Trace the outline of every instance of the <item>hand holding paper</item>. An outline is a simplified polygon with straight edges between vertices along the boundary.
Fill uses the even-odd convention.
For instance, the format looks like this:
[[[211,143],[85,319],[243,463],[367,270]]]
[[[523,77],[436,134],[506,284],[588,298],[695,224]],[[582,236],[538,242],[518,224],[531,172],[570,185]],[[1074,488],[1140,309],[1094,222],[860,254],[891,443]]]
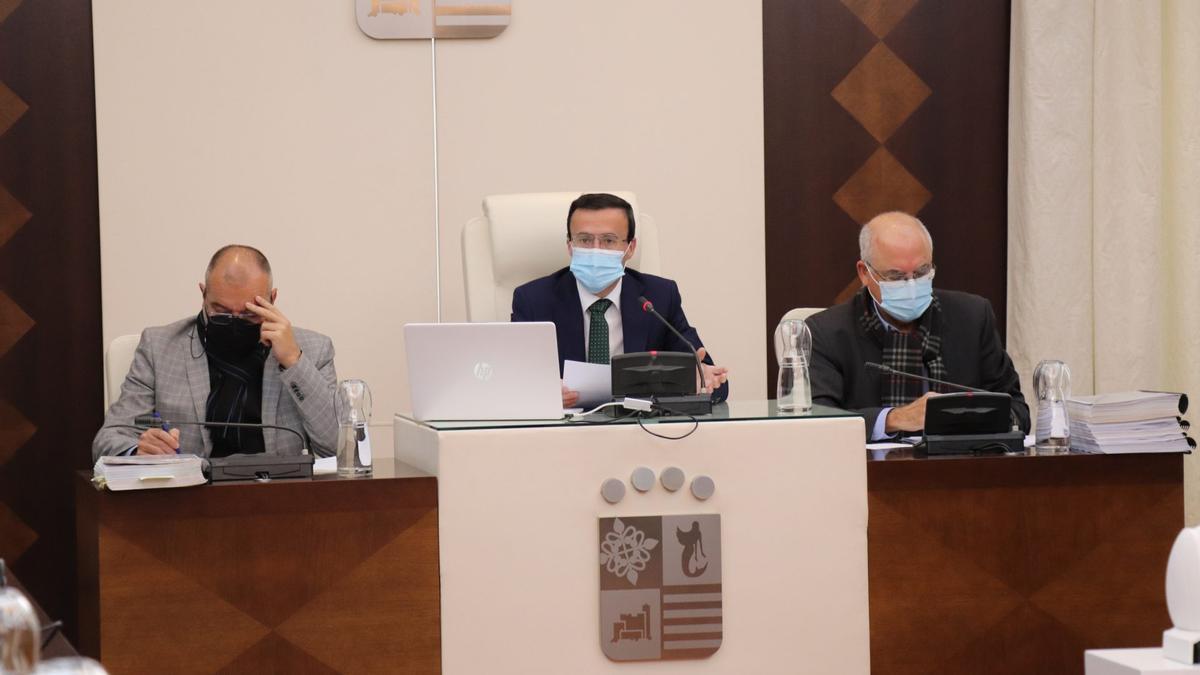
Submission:
[[[578,406],[589,409],[612,400],[611,385],[611,367],[606,364],[595,364],[566,360],[564,364],[563,380],[565,388],[579,393]]]

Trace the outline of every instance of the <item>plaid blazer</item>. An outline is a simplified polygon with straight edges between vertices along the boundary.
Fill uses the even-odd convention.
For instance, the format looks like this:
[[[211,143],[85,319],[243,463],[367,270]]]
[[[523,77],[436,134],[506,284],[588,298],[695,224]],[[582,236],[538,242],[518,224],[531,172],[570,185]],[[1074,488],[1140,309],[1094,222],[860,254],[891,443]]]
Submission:
[[[882,349],[865,332],[854,312],[853,299],[811,316],[806,322],[812,332],[813,350],[810,374],[814,403],[855,411],[863,415],[867,440],[881,411],[881,388],[884,380],[878,372],[865,367],[865,361],[882,362]],[[1028,434],[1030,426],[1030,411],[1020,389],[1019,377],[996,328],[994,311],[989,301],[980,296],[962,292],[934,289],[941,308],[941,353],[949,382],[1012,395],[1012,408],[1021,430]]]
[[[208,362],[196,332],[195,317],[190,317],[168,325],[144,330],[119,396],[109,409],[103,425],[94,438],[92,449],[93,461],[101,456],[118,454],[136,446],[140,430],[130,428],[136,416],[157,412],[167,421],[203,421],[206,416],[206,403],[210,390]],[[337,424],[334,411],[335,374],[333,345],[328,337],[315,332],[293,327],[293,333],[304,354],[293,367],[281,371],[273,352],[265,359],[263,379],[262,422],[295,429],[307,436],[310,452],[319,456],[335,455]],[[213,451],[208,429],[197,426],[179,426],[181,451],[206,457]],[[289,432],[263,429],[264,441],[267,450],[281,454],[301,454],[300,440]]]

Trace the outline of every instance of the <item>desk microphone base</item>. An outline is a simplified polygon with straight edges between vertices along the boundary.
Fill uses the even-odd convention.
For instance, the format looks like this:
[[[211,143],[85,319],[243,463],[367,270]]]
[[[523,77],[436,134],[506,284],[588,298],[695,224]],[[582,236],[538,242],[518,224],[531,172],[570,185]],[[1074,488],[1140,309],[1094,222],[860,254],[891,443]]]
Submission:
[[[712,414],[712,402],[709,394],[695,394],[693,395],[663,396],[652,396],[655,411],[671,415],[687,415],[696,416]]]
[[[264,453],[248,454],[239,453],[223,457],[207,459],[211,472],[211,481],[216,482],[238,480],[269,480],[291,478],[312,478],[314,457],[310,455],[292,455],[284,456]]]
[[[1018,431],[992,434],[928,435],[924,437],[925,452],[930,456],[984,453],[1024,453],[1024,434]]]
[[[695,394],[693,395],[667,395],[629,396],[630,399],[638,398],[641,406],[648,400],[650,408],[639,407],[635,410],[645,410],[644,414],[692,416],[709,415],[712,411],[711,397],[707,394]],[[621,417],[633,414],[634,409],[616,406],[605,409],[604,413],[611,417]],[[628,397],[622,396],[614,397],[614,402],[621,402]]]

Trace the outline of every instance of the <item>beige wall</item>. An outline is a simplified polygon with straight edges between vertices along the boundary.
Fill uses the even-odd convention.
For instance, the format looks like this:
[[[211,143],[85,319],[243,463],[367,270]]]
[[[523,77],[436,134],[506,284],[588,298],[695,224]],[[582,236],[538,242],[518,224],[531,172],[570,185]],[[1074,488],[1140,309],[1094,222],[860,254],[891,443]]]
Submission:
[[[351,1],[295,0],[285,5],[218,0],[196,3],[94,2],[94,17],[105,341],[199,311],[198,283],[210,251],[231,240],[259,246],[272,258],[281,306],[295,323],[333,336],[340,376],[366,378],[375,392],[378,447],[390,450],[390,413],[409,407],[400,327],[407,322],[437,320],[437,265],[441,264],[443,319],[464,317],[459,242],[462,227],[487,193],[617,186],[638,192],[641,207],[660,223],[664,272],[680,280],[689,316],[719,359],[735,370],[735,396],[761,397],[765,390],[764,353],[761,48],[761,13],[756,4],[739,13],[719,2],[593,3],[529,0],[515,3],[513,25],[496,40],[437,42],[441,253],[434,224],[433,55],[429,41],[373,41],[357,30]]]

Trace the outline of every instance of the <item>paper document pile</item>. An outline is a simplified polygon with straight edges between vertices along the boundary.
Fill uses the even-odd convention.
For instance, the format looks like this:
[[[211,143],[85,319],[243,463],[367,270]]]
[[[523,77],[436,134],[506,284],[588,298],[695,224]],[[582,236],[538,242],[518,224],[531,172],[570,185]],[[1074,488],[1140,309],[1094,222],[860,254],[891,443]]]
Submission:
[[[203,474],[202,460],[198,456],[190,454],[160,456],[105,456],[100,458],[94,466],[93,484],[98,488],[105,488],[114,491],[171,487],[182,487],[205,484],[207,480]]]
[[[1161,392],[1132,391],[1068,399],[1072,450],[1110,454],[1168,452],[1188,452],[1196,445],[1186,434],[1189,424],[1180,417],[1186,412],[1188,403],[1186,394]]]

